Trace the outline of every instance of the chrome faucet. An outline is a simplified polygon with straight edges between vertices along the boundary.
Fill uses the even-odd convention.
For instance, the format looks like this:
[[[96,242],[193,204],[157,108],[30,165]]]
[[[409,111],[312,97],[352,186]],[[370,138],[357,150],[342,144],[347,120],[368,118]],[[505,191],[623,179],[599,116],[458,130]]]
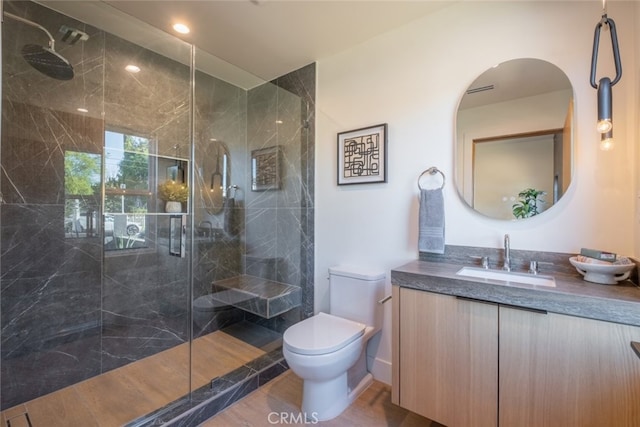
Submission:
[[[505,234],[504,239],[504,261],[503,270],[507,271],[511,271],[510,247],[510,238],[508,234]]]
[[[205,220],[200,222],[198,227],[200,232],[206,237],[212,238],[213,236],[213,229],[211,221]],[[202,231],[202,229],[205,229],[205,225],[208,226],[208,231]]]

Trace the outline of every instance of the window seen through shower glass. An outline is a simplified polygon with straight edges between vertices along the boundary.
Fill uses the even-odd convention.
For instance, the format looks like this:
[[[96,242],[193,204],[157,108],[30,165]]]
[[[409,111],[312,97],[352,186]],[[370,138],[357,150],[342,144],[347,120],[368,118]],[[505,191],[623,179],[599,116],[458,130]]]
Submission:
[[[65,185],[65,205],[64,220],[65,238],[82,238],[98,236],[100,231],[99,208],[101,177],[101,154],[71,151],[65,151],[64,161]]]
[[[104,212],[105,250],[121,250],[143,248],[148,247],[148,213],[152,194],[150,187],[150,179],[153,175],[150,152],[150,140],[144,137],[111,131],[105,131],[105,162],[104,183],[105,187]]]

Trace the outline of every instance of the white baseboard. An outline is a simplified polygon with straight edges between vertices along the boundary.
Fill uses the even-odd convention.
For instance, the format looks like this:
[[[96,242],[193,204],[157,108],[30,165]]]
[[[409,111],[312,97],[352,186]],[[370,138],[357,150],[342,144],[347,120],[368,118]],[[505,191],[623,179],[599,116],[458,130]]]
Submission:
[[[375,380],[379,381],[388,385],[391,385],[392,381],[392,366],[391,362],[384,360],[372,357],[368,357],[367,365],[369,366],[369,370],[372,374]]]

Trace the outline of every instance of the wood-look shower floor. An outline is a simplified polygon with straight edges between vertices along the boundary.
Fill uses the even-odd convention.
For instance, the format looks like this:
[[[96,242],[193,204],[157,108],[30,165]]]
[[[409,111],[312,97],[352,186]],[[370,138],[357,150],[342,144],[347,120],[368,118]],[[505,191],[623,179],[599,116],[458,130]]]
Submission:
[[[8,409],[1,413],[2,426],[21,427],[114,427],[121,426],[170,403],[188,394],[189,345],[186,343],[154,355]],[[192,388],[196,389],[209,383],[212,378],[223,375],[264,354],[262,350],[221,331],[216,331],[193,341],[193,365]]]

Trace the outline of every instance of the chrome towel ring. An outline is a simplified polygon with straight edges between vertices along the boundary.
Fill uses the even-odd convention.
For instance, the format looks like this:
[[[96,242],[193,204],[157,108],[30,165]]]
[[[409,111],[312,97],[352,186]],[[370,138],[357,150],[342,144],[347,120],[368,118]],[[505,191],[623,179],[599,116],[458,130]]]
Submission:
[[[421,190],[425,189],[421,186],[420,181],[425,174],[434,175],[438,173],[442,176],[442,184],[440,188],[441,189],[443,189],[445,185],[445,181],[446,179],[444,173],[434,166],[432,166],[421,173],[418,179],[417,183],[420,190]]]

